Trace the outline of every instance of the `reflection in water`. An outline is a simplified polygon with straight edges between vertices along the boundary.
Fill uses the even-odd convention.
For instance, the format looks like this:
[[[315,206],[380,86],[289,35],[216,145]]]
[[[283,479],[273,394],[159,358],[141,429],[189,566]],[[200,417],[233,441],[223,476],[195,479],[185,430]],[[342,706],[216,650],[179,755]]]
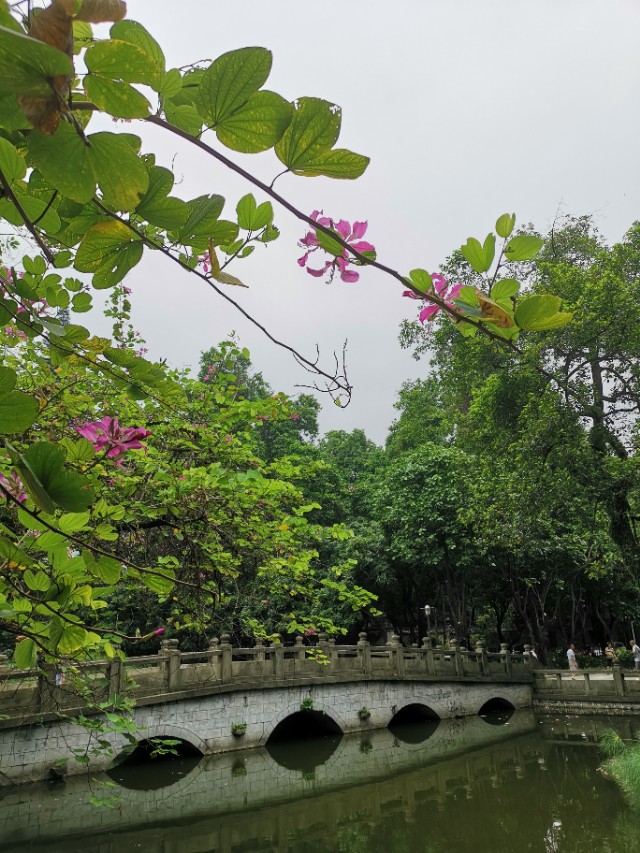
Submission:
[[[120,814],[83,806],[87,783],[75,778],[52,794],[43,786],[23,786],[0,796],[0,850],[120,853],[146,853],[208,851],[219,853],[492,853],[580,853],[584,850],[639,853],[640,822],[628,812],[616,786],[595,772],[599,759],[596,748],[546,736],[531,714],[516,712],[506,726],[488,726],[482,719],[442,720],[427,741],[401,749],[392,733],[379,730],[342,738],[331,756],[316,768],[312,778],[276,764],[265,749],[204,758],[192,772],[164,791],[120,791],[124,802]],[[310,744],[298,742],[296,749],[304,752]]]
[[[337,749],[342,737],[341,729],[328,715],[312,710],[304,710],[290,715],[278,724],[271,735],[266,745],[267,752],[278,765],[288,770],[303,772],[304,776],[314,774],[315,769],[328,761]]]
[[[401,742],[409,744],[418,744],[423,743],[435,734],[441,721],[434,719],[423,719],[418,721],[400,722],[392,721],[388,727],[389,731]]]
[[[513,708],[509,709],[503,710],[493,710],[483,713],[478,714],[482,720],[489,725],[500,726],[507,724],[510,720],[515,712]]]
[[[279,766],[288,770],[297,771],[307,774],[313,773],[317,767],[324,765],[336,751],[341,740],[341,736],[329,735],[312,738],[285,740],[267,743],[266,749],[270,756]]]

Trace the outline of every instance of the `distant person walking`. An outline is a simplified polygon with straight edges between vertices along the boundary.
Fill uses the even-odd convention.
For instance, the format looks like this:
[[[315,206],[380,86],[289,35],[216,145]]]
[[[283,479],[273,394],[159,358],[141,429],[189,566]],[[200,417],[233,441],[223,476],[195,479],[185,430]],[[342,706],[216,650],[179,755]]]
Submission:
[[[612,668],[614,662],[616,658],[616,653],[614,648],[612,642],[608,642],[604,652],[608,668]]]
[[[640,647],[636,644],[636,640],[632,639],[630,642],[632,652],[634,656],[634,661],[636,672],[640,678]]]
[[[578,665],[576,656],[575,651],[575,647],[573,643],[570,643],[569,647],[566,653],[568,661],[569,669],[572,673],[578,670]],[[574,678],[574,676],[571,677]]]

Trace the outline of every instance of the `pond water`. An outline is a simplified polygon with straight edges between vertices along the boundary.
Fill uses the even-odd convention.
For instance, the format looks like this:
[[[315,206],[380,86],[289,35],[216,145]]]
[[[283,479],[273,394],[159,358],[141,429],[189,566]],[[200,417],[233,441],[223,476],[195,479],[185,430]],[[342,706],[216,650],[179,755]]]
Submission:
[[[190,756],[116,768],[109,777],[71,778],[63,783],[0,789],[0,850],[109,853],[333,853],[573,853],[640,853],[640,816],[631,813],[616,785],[595,771],[601,761],[595,742],[602,729],[613,726],[623,737],[632,737],[640,726],[640,718],[535,717],[530,711],[508,716],[408,723],[388,730],[313,739],[282,740],[265,748],[202,758]],[[98,807],[87,802],[90,796],[118,796],[113,808]]]

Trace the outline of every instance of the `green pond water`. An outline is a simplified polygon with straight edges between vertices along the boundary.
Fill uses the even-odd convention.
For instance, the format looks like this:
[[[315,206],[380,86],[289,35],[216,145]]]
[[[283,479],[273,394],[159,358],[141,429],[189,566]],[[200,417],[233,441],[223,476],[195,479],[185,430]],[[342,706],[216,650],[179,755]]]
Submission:
[[[70,778],[64,783],[30,785],[0,789],[0,850],[109,853],[205,853],[330,853],[523,853],[640,853],[640,817],[629,809],[616,785],[596,771],[601,761],[595,742],[603,728],[612,727],[629,739],[640,727],[640,718],[537,717],[526,711],[510,716],[422,722],[382,731],[370,731],[348,736],[285,741],[265,748],[207,757],[186,757],[118,767],[108,777]],[[90,796],[117,795],[116,808],[95,807],[88,802]],[[103,781],[115,782],[115,788],[103,788]]]

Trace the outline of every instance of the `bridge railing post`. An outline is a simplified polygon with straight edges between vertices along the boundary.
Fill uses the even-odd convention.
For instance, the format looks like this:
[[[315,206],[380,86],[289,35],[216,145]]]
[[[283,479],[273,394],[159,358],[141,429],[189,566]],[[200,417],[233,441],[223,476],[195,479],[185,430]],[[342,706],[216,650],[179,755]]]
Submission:
[[[621,669],[619,661],[614,660],[613,667],[613,678],[615,693],[620,696],[625,696],[625,691],[624,676]]]
[[[263,639],[260,637],[258,637],[255,642],[255,646],[254,659],[259,662],[263,662],[265,659],[265,645]]]
[[[304,661],[306,654],[304,646],[304,641],[302,636],[299,635],[295,637],[294,659],[297,661]]]
[[[423,668],[429,676],[435,675],[435,665],[434,652],[430,637],[427,636],[422,638],[422,645],[423,651],[422,656]]]
[[[161,666],[163,669],[163,683],[166,691],[174,691],[179,688],[180,668],[181,663],[179,647],[179,641],[176,639],[170,639],[162,642],[160,653],[161,659]]]
[[[370,675],[372,666],[371,659],[371,647],[368,641],[366,632],[360,632],[357,647],[357,652],[362,673],[366,675]]]
[[[484,676],[487,674],[488,666],[487,667],[488,661],[487,654],[486,650],[484,646],[481,642],[478,642],[475,647],[476,657],[478,663],[480,674]]]
[[[511,653],[509,647],[507,643],[501,643],[501,653],[505,674],[509,676],[511,675],[512,669]]]
[[[107,668],[108,692],[110,698],[120,694],[122,687],[122,683],[123,667],[121,659],[116,652],[113,658],[109,662]]]
[[[457,640],[452,640],[450,644],[453,655],[454,663],[454,670],[456,675],[460,676],[464,675],[463,668],[463,663],[460,646]]]
[[[222,634],[220,638],[220,645],[222,658],[221,673],[221,682],[227,684],[231,682],[232,678],[232,648],[230,640],[230,635],[226,634]]]
[[[336,642],[335,638],[329,638],[328,643],[328,656],[330,661],[332,665],[337,664],[338,658],[338,652],[336,648]]]
[[[272,658],[273,662],[273,672],[275,680],[282,680],[284,677],[284,647],[279,639],[272,644],[273,654]]]
[[[404,649],[401,643],[401,639],[399,635],[394,634],[391,639],[390,648],[390,654],[392,661],[392,668],[394,673],[399,676],[404,675],[405,668]]]

